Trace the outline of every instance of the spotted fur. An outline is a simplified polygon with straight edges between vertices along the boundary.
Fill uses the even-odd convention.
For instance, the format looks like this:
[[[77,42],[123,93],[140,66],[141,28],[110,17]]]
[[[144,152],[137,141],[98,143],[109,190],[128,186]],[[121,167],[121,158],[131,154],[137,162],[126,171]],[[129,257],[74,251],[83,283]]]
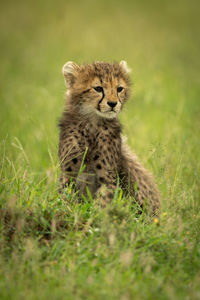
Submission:
[[[63,115],[59,124],[60,131],[59,155],[61,166],[61,175],[60,179],[62,188],[69,184],[72,179],[75,182],[80,194],[86,193],[86,185],[90,190],[91,194],[99,200],[103,206],[112,201],[117,184],[118,176],[125,194],[130,193],[142,208],[146,202],[149,211],[153,214],[158,214],[160,205],[159,197],[157,188],[150,173],[140,164],[136,156],[132,154],[128,147],[121,137],[121,126],[118,119],[118,114],[129,97],[130,91],[129,69],[125,61],[118,63],[112,63],[96,62],[92,64],[84,65],[79,66],[73,62],[67,62],[63,68],[63,72],[68,90],[66,96],[66,106]],[[86,167],[81,174],[80,170],[84,156],[84,162]]]

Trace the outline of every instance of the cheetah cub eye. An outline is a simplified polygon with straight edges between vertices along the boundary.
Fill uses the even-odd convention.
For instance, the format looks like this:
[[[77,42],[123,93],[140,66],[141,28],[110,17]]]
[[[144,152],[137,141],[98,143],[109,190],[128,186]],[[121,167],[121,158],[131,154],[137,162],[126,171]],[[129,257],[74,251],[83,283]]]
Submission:
[[[94,89],[94,90],[99,93],[103,93],[103,88],[101,86],[97,86],[92,88]]]
[[[117,93],[123,92],[122,91],[124,88],[120,86],[121,87],[117,87]]]

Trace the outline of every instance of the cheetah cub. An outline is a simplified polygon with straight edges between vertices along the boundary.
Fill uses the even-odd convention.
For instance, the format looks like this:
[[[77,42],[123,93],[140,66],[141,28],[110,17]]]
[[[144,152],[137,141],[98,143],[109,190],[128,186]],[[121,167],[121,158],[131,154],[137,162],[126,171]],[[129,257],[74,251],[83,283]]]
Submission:
[[[65,110],[59,124],[60,130],[59,155],[61,167],[61,175],[60,180],[62,189],[73,180],[80,195],[86,193],[86,187],[88,187],[92,196],[99,200],[103,206],[112,201],[118,182],[125,195],[133,196],[134,201],[138,202],[141,208],[145,205],[150,213],[154,215],[158,215],[160,203],[158,192],[155,184],[151,175],[139,162],[135,154],[132,154],[121,135],[121,126],[118,119],[118,115],[129,97],[130,89],[129,69],[126,62],[114,63],[96,62],[92,64],[78,66],[76,63],[70,61],[65,64],[62,69],[67,88]],[[85,169],[81,171],[84,161]]]

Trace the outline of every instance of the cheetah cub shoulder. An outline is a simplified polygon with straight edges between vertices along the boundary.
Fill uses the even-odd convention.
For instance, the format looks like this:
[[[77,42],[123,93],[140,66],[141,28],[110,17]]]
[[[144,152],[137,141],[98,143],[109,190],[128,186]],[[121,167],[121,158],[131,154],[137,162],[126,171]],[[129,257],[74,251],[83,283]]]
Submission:
[[[145,204],[151,214],[156,215],[159,213],[160,202],[157,188],[151,175],[139,162],[135,154],[131,153],[128,147],[122,139],[121,134],[121,127],[118,118],[119,113],[128,99],[130,94],[130,88],[129,69],[125,61],[118,63],[114,63],[96,62],[92,64],[78,65],[73,62],[67,62],[63,68],[63,72],[67,88],[65,110],[59,123],[60,131],[59,154],[61,169],[61,175],[60,180],[62,189],[74,180],[76,188],[80,191],[80,195],[86,193],[86,187],[88,187],[93,197],[98,198],[103,206],[112,201],[117,184],[119,182],[124,193],[133,196],[133,201],[137,201],[142,208]],[[84,172],[79,172],[84,158],[85,167]]]

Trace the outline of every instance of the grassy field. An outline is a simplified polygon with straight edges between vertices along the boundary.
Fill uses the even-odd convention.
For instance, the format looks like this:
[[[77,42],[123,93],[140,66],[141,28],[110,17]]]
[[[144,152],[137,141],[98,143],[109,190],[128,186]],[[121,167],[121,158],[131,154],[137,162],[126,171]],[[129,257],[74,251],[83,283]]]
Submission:
[[[183,300],[200,299],[200,107],[200,49],[199,0],[140,1],[89,0],[81,1],[12,1],[1,1],[0,20],[0,121],[0,299],[118,299],[122,300],[137,299],[178,299]],[[108,208],[102,209],[90,199],[81,204],[76,202],[76,196],[69,190],[64,199],[57,192],[59,169],[57,154],[58,146],[58,120],[63,109],[65,88],[61,70],[63,64],[70,59],[78,63],[91,62],[95,60],[118,61],[123,59],[127,61],[132,70],[133,94],[120,117],[129,144],[143,163],[154,174],[162,196],[162,211],[159,223],[149,221],[147,216],[138,217],[132,205],[123,206],[123,201],[116,198]]]

